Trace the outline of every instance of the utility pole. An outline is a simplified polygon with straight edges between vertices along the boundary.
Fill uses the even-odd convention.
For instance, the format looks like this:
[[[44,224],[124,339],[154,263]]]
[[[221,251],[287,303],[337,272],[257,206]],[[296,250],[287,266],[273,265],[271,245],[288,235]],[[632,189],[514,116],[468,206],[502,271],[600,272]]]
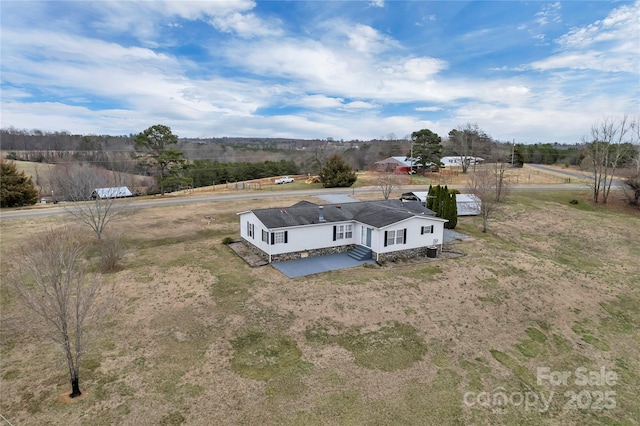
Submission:
[[[515,139],[513,139],[512,144],[512,150],[511,163],[512,168],[514,164],[515,143]]]

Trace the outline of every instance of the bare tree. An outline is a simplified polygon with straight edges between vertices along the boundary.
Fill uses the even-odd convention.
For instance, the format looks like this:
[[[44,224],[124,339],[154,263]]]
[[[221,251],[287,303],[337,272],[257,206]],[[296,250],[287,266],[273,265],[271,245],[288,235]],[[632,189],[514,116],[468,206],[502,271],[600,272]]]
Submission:
[[[506,171],[508,167],[510,154],[508,146],[498,143],[492,148],[491,156],[493,161],[493,173],[495,189],[495,202],[501,202],[508,195],[509,189],[509,183],[506,177]]]
[[[317,143],[314,149],[313,156],[313,162],[317,169],[321,170],[325,162],[329,155],[328,148],[329,144],[329,140],[322,140]]]
[[[487,232],[488,225],[488,221],[492,214],[500,207],[500,203],[497,189],[495,172],[489,165],[483,165],[476,170],[469,178],[467,187],[469,192],[477,197],[477,202],[479,211],[482,218],[483,224],[482,233]]]
[[[399,183],[400,183],[398,178],[394,172],[379,172],[376,177],[375,182],[377,186],[381,188],[384,199],[387,200],[392,192],[394,188],[398,187]]]
[[[636,153],[633,159],[627,167],[620,173],[624,176],[623,187],[623,191],[627,199],[628,205],[637,206],[640,210],[640,146],[636,146]]]
[[[459,157],[463,175],[467,173],[470,166],[473,164],[475,169],[477,163],[476,158],[481,152],[486,155],[490,149],[491,142],[491,138],[479,127],[477,123],[468,123],[463,126],[458,126],[458,128],[450,131],[448,141],[449,149]]]
[[[633,144],[634,134],[634,129],[637,125],[634,121],[625,116],[619,119],[608,117],[594,124],[591,129],[591,142],[585,144],[585,160],[593,174],[591,183],[593,200],[596,204],[600,201],[606,205],[615,175],[616,170],[622,165],[631,160],[635,152]]]
[[[460,126],[456,129],[451,130],[449,133],[449,143],[452,150],[456,155],[460,157],[460,162],[463,174],[467,173],[469,167],[474,156],[475,148],[481,132],[477,124],[468,123],[464,126]]]
[[[13,260],[14,267],[9,275],[8,284],[28,309],[40,317],[46,330],[46,335],[60,346],[66,358],[72,386],[71,399],[81,395],[79,384],[79,362],[86,346],[85,325],[95,318],[98,312],[96,301],[102,283],[99,276],[88,276],[85,258],[85,245],[77,237],[78,233],[66,227],[58,230],[51,229],[41,234],[17,251]]]
[[[63,169],[59,167],[53,175],[55,193],[66,200],[73,201],[73,205],[65,205],[66,211],[79,222],[91,228],[100,243],[102,240],[103,234],[108,225],[115,219],[132,211],[127,200],[119,199],[120,193],[115,191],[122,183],[122,175],[99,168],[86,165],[74,164]],[[99,188],[114,188],[106,197],[102,197],[94,191]]]

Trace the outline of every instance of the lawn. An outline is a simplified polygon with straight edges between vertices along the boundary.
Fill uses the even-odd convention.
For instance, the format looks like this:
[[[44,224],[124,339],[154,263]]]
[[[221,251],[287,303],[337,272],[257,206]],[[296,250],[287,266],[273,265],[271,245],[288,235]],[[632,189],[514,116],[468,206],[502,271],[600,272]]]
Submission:
[[[640,236],[640,215],[628,211],[589,206],[588,194],[554,193],[517,192],[489,224],[490,233],[480,233],[480,218],[460,218],[457,230],[474,238],[454,246],[466,256],[432,262],[351,269],[289,280],[270,266],[251,268],[220,241],[238,235],[237,211],[296,203],[296,198],[210,203],[143,209],[117,225],[128,251],[121,271],[106,275],[107,285],[118,294],[117,312],[100,324],[83,361],[80,379],[87,398],[70,404],[58,400],[69,389],[64,360],[53,343],[24,331],[19,322],[31,319],[2,287],[0,305],[2,310],[0,379],[2,393],[0,413],[13,424],[167,425],[254,424],[277,425],[500,424],[637,424],[640,420],[640,327]],[[13,248],[45,226],[58,226],[63,218],[0,221],[2,271],[6,271]],[[601,371],[614,372],[618,380],[600,383],[596,377]],[[552,378],[571,373],[561,384],[538,371],[553,373]],[[579,381],[582,373],[593,380]],[[203,218],[213,213],[214,222]],[[579,198],[578,206],[567,202]]]

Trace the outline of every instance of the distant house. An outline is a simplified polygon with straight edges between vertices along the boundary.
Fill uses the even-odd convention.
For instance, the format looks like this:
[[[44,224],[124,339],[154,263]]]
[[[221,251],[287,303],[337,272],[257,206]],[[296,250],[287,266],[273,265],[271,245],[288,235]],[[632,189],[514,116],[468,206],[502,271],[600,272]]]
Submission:
[[[441,163],[445,166],[442,167],[449,167],[462,166],[462,156],[446,156],[441,159]],[[482,158],[478,157],[472,157],[468,156],[466,159],[470,165],[481,163],[481,162],[486,161]]]
[[[419,202],[392,200],[374,201],[319,205],[305,201],[300,202],[289,207],[257,209],[238,213],[240,220],[240,235],[247,245],[270,262],[356,250],[362,254],[361,261],[366,258],[381,261],[391,259],[426,255],[442,245],[445,219],[435,218],[435,213],[427,209]]]
[[[456,201],[458,216],[465,216],[480,215],[481,201],[475,194],[456,194]],[[419,201],[425,205],[427,201],[428,192],[424,191],[417,191],[413,192],[402,193],[401,199],[413,201]]]
[[[377,170],[387,172],[404,173],[408,173],[417,168],[418,164],[417,159],[413,158],[409,158],[405,156],[393,156],[383,160],[379,161],[375,163]]]
[[[130,197],[133,195],[130,190],[126,187],[111,187],[109,188],[97,188],[92,192],[91,197],[93,199],[106,199],[119,198]]]

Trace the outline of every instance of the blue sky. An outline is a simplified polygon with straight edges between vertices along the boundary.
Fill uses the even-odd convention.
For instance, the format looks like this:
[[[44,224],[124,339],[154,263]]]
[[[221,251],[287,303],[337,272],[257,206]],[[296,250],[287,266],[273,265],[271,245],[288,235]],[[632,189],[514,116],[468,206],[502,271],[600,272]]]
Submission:
[[[1,127],[116,135],[137,133],[154,124],[166,124],[180,137],[219,137],[224,136],[356,139],[403,137],[426,127],[444,136],[452,129],[474,122],[495,139],[525,143],[546,142],[579,143],[594,123],[606,117],[640,114],[640,2],[574,1],[551,2],[533,1],[283,1],[86,1],[1,1]]]

